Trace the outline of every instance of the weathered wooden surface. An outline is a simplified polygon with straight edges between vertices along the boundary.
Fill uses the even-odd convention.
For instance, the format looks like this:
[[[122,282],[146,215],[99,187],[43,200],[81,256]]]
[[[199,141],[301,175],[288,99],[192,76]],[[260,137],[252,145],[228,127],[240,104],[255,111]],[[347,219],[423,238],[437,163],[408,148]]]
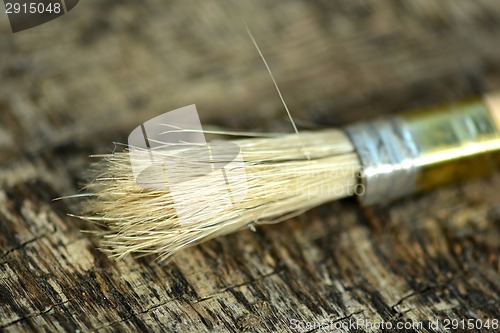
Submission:
[[[169,265],[160,265],[151,258],[129,258],[115,263],[96,249],[96,239],[78,230],[92,227],[65,215],[77,209],[77,202],[71,200],[52,202],[52,198],[75,193],[91,160],[88,155],[113,150],[112,141],[124,141],[129,131],[142,121],[179,106],[196,103],[204,121],[244,129],[290,129],[276,93],[242,25],[242,17],[249,23],[269,62],[295,117],[302,124],[336,125],[366,117],[459,98],[482,89],[500,89],[500,11],[498,0],[470,1],[314,1],[292,2],[250,1],[193,1],[176,3],[157,1],[87,1],[61,18],[38,28],[12,35],[4,23],[0,43],[0,330],[9,331],[193,331],[318,331],[318,323],[333,331],[377,331],[367,323],[412,321],[425,327],[405,331],[443,332],[445,327],[426,329],[432,321],[443,325],[446,319],[500,319],[500,195],[500,174],[406,199],[383,209],[364,209],[353,199],[328,204],[281,224],[258,227],[256,232],[247,230],[183,251]],[[334,328],[364,319],[358,327]],[[497,331],[491,328],[471,331]]]

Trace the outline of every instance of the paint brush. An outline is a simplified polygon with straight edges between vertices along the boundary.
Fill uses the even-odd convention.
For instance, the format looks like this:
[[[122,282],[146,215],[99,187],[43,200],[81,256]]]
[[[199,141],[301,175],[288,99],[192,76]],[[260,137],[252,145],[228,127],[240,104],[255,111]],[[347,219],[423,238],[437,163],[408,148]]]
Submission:
[[[430,109],[403,113],[396,116],[348,125],[344,128],[288,134],[270,135],[225,140],[239,148],[240,163],[227,168],[233,160],[226,145],[211,143],[205,145],[212,154],[208,161],[202,155],[203,149],[193,150],[191,145],[171,149],[171,144],[156,139],[155,152],[163,155],[159,165],[164,172],[158,177],[158,172],[146,174],[146,184],[162,183],[158,186],[139,185],[133,171],[131,158],[140,160],[141,152],[145,164],[151,157],[151,151],[144,149],[131,154],[132,146],[124,151],[100,156],[101,160],[97,165],[100,175],[87,187],[92,193],[87,200],[82,218],[102,225],[102,247],[113,256],[120,258],[132,253],[141,254],[157,254],[160,260],[165,260],[186,247],[257,224],[282,220],[327,202],[354,195],[365,205],[384,204],[419,191],[429,190],[438,186],[491,173],[500,166],[500,94],[489,94],[480,98]],[[200,173],[194,181],[179,181],[184,175]],[[204,165],[210,168],[210,177],[199,168]],[[214,153],[218,148],[222,153]]]

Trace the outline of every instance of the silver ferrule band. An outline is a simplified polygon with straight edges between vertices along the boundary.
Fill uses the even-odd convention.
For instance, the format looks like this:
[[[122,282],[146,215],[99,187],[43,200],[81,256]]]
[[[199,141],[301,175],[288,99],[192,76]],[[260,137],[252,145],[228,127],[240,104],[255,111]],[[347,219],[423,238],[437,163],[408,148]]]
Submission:
[[[365,204],[373,204],[384,203],[404,196],[414,192],[416,187],[417,171],[415,160],[419,152],[411,133],[402,121],[396,117],[384,120],[378,120],[351,125],[345,129],[356,150],[362,166],[360,181],[364,187],[364,193],[360,198]]]

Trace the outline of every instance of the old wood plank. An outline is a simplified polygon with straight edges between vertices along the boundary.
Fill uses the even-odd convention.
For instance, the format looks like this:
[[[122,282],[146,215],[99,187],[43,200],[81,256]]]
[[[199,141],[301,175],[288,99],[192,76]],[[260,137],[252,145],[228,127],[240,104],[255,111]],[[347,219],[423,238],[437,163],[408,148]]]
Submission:
[[[384,208],[364,209],[354,198],[330,203],[281,224],[261,226],[254,232],[246,230],[183,251],[171,263],[161,265],[150,257],[112,261],[96,248],[96,238],[79,230],[93,227],[65,215],[79,208],[75,200],[51,201],[56,197],[76,193],[92,160],[87,155],[113,150],[112,140],[124,142],[129,131],[142,121],[182,105],[197,103],[203,121],[244,129],[291,129],[271,83],[241,24],[241,16],[247,20],[268,59],[295,117],[304,124],[336,125],[372,116],[467,96],[483,89],[500,89],[500,8],[495,0],[434,2],[324,1],[301,2],[231,2],[197,1],[178,3],[119,1],[86,1],[58,20],[16,35],[1,30],[0,133],[0,331],[9,331],[256,331],[318,331],[318,323],[341,333],[343,325],[364,320],[358,331],[377,331],[369,323],[412,321],[426,326],[405,331],[440,332],[443,328],[427,329],[435,320],[456,319],[500,319],[499,174],[408,198]],[[497,331],[492,328],[472,331]]]

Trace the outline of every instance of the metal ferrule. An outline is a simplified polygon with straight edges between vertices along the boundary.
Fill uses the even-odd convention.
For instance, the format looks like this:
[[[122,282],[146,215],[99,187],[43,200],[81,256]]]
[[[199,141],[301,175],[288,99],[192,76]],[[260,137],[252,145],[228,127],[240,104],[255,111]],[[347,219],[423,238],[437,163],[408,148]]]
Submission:
[[[375,204],[384,203],[418,191],[427,190],[435,187],[469,178],[487,174],[500,167],[500,97],[490,97],[483,99],[432,109],[413,112],[396,117],[351,125],[345,129],[358,154],[362,167],[360,181],[366,189],[360,199],[367,204]]]

